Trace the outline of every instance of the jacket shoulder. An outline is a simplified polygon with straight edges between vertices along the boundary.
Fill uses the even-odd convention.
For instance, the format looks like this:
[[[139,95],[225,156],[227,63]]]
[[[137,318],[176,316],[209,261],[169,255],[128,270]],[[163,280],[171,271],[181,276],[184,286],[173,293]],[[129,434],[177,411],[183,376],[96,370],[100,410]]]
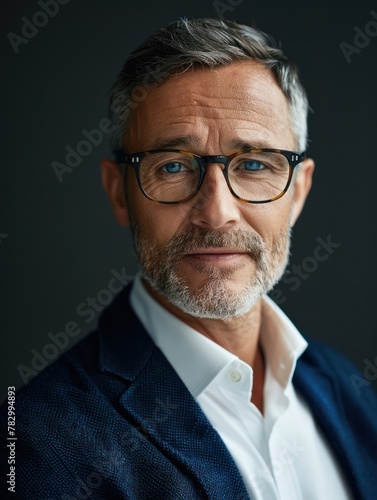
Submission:
[[[293,381],[299,386],[303,386],[302,379],[314,381],[322,377],[326,377],[330,381],[332,386],[336,392],[337,396],[359,411],[365,410],[369,415],[372,412],[377,413],[377,398],[375,390],[373,386],[373,381],[377,379],[377,366],[373,365],[371,361],[367,360],[369,365],[364,368],[363,372],[350,360],[343,354],[337,350],[320,341],[307,337],[308,347],[299,360],[296,372]]]

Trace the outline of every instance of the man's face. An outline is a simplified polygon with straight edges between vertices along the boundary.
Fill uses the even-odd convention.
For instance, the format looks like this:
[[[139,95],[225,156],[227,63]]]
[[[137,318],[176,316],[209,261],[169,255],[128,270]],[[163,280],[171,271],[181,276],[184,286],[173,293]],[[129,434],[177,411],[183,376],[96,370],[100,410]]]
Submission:
[[[294,185],[281,199],[265,204],[250,204],[237,199],[230,192],[224,177],[222,164],[209,164],[199,193],[186,202],[174,205],[159,204],[145,198],[138,187],[133,168],[128,168],[126,214],[118,207],[116,211],[119,220],[124,224],[130,221],[137,253],[151,293],[161,302],[194,317],[225,319],[246,314],[262,295],[276,283],[284,271],[289,253],[290,230],[300,211],[310,185],[311,167],[305,168],[298,174],[305,176],[295,193]],[[171,77],[159,87],[149,92],[147,98],[137,106],[131,128],[125,138],[126,152],[131,153],[161,148],[181,149],[201,155],[229,155],[239,150],[235,143],[242,143],[251,147],[297,150],[287,101],[268,69],[255,62],[240,62],[214,69],[196,69]]]

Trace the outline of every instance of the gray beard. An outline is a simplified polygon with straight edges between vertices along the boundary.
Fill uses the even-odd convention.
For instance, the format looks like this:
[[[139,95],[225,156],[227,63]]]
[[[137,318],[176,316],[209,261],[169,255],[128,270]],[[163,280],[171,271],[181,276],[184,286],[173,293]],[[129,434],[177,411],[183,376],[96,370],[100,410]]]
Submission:
[[[253,307],[263,294],[271,290],[283,275],[288,262],[291,237],[291,231],[289,227],[281,232],[277,240],[273,240],[271,250],[267,251],[264,242],[260,236],[254,232],[238,229],[233,231],[221,232],[217,230],[204,230],[197,227],[189,227],[184,233],[173,237],[165,247],[161,249],[142,233],[135,220],[131,220],[134,247],[138,257],[143,277],[153,289],[163,296],[172,304],[185,313],[193,317],[222,320],[227,320],[245,315]],[[188,276],[178,276],[178,264],[184,255],[202,247],[215,247],[236,248],[248,254],[255,263],[255,271],[246,284],[235,292],[231,291],[227,285],[227,281],[232,279],[234,267],[230,270],[214,268],[204,264],[198,263],[195,267],[197,272],[203,274],[204,284],[194,290],[190,290]]]

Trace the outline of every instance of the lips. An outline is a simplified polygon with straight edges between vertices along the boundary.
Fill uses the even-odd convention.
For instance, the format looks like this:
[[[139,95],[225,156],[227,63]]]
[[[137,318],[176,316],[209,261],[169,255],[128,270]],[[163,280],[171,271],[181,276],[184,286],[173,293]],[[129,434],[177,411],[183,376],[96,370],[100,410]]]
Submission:
[[[219,264],[227,265],[234,265],[240,262],[248,253],[235,248],[214,247],[198,248],[189,253],[185,254],[185,259],[197,262],[199,261],[210,264],[215,265],[221,265]]]
[[[186,254],[187,256],[202,255],[228,255],[243,254],[248,253],[243,251],[239,249],[234,248],[214,247],[205,247],[207,248],[202,248],[196,249],[190,253]]]

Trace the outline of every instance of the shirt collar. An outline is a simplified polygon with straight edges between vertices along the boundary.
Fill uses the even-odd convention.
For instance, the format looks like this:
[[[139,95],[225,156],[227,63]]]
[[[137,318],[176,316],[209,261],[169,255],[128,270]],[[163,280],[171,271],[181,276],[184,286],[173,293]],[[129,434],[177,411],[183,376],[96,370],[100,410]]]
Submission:
[[[280,384],[285,389],[291,382],[298,359],[309,345],[291,321],[272,299],[265,294],[262,298],[262,316],[260,340],[262,349],[266,357],[273,376]]]
[[[158,303],[148,292],[143,285],[140,272],[134,280],[130,296],[130,301],[132,306],[144,327],[155,343],[159,347],[193,396],[197,398],[223,369],[239,358],[183,322]],[[307,343],[281,309],[267,296],[263,296],[261,339],[261,344],[265,357],[273,375],[280,385],[284,388],[291,382],[297,359],[307,347]]]

